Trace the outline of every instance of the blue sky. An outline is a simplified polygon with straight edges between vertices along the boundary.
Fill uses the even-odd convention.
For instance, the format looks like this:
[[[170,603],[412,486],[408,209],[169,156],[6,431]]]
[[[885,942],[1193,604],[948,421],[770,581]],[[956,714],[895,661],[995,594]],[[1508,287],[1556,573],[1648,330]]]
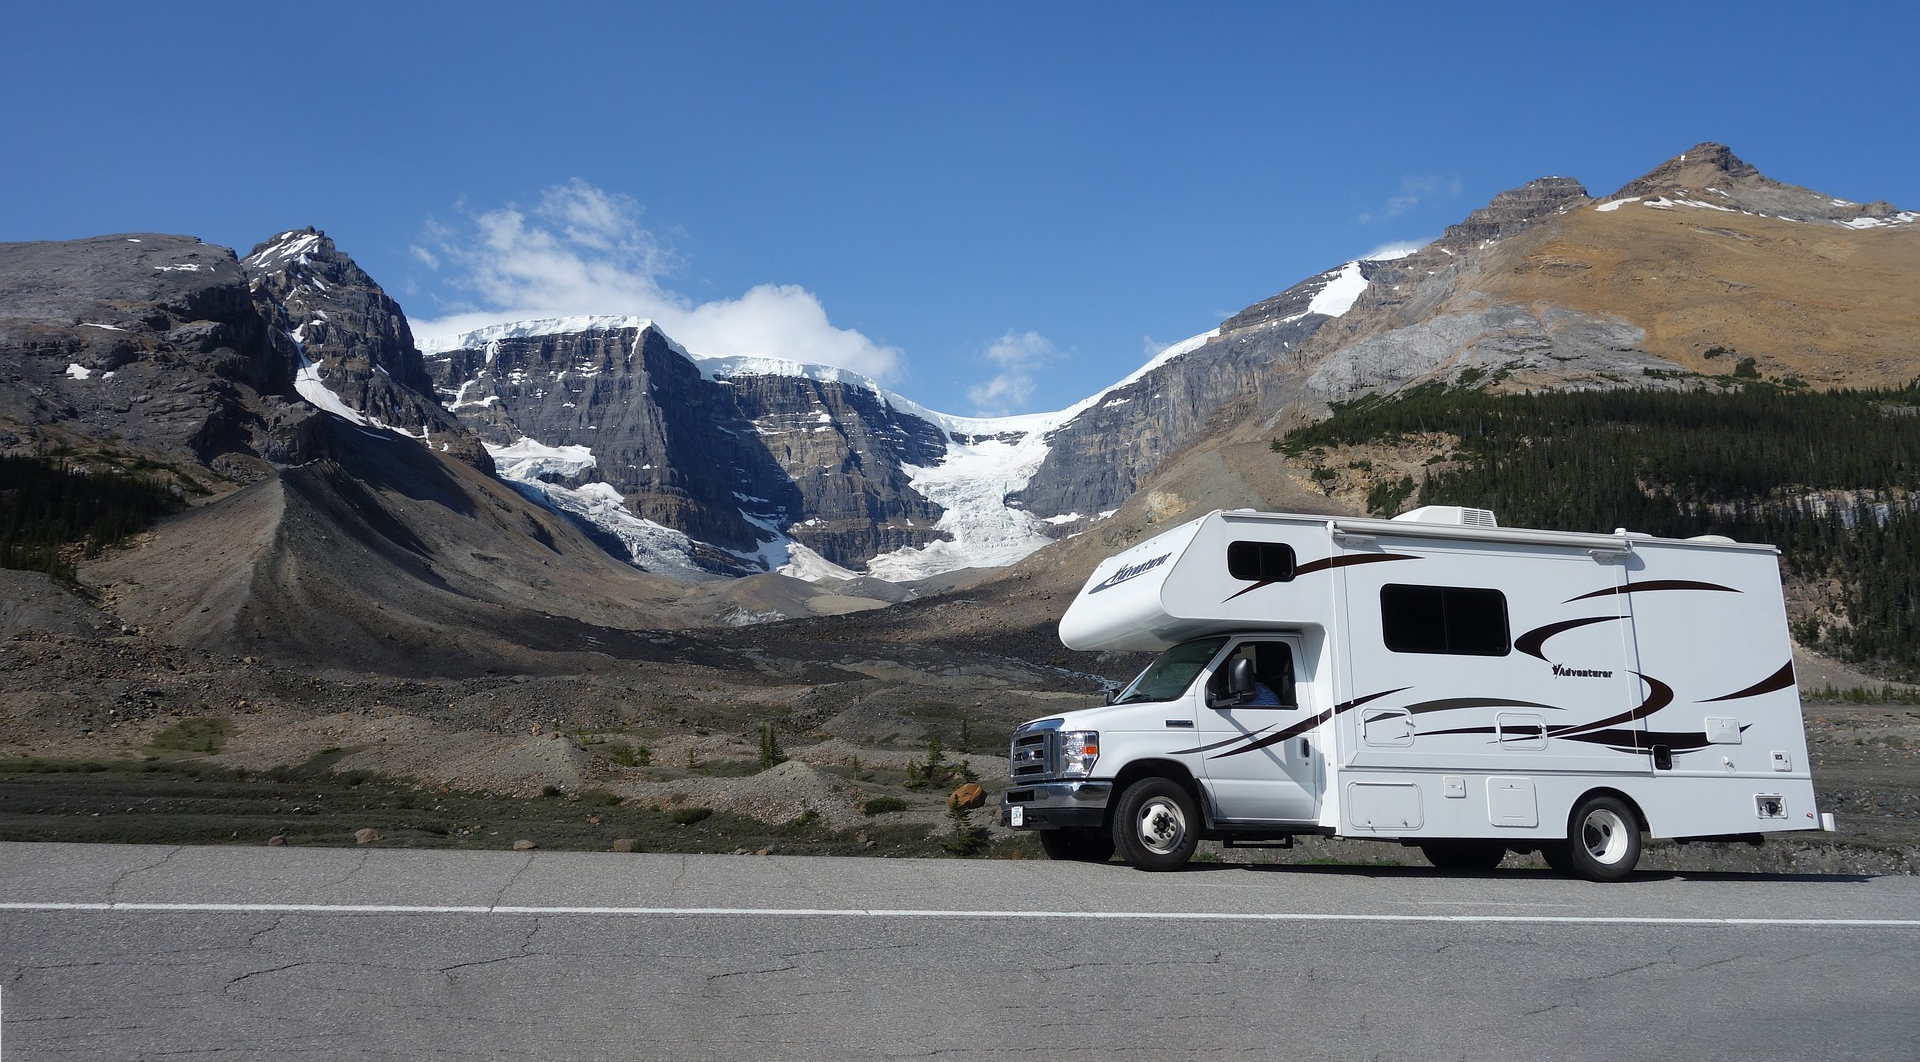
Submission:
[[[136,4],[21,4],[7,14],[0,111],[0,240],[61,239],[123,231],[185,232],[241,251],[289,227],[321,227],[423,323],[472,312],[599,312],[655,315],[697,349],[832,361],[867,372],[920,403],[956,414],[1059,409],[1126,375],[1163,346],[1312,274],[1386,245],[1428,239],[1501,191],[1549,173],[1571,176],[1603,195],[1703,139],[1724,142],[1771,177],[1838,195],[1920,209],[1919,5],[1649,4],[632,3]]]

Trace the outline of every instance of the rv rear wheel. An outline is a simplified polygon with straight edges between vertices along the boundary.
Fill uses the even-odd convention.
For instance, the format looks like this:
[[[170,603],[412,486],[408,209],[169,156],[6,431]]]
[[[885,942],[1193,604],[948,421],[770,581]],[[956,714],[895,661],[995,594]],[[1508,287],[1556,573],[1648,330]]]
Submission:
[[[1641,849],[1638,820],[1632,808],[1619,797],[1601,794],[1589,797],[1576,808],[1569,822],[1569,835],[1563,851],[1567,870],[1575,876],[1598,882],[1614,882],[1624,880],[1635,868]]]
[[[1172,780],[1160,777],[1149,777],[1136,782],[1124,791],[1116,808],[1113,823],[1113,841],[1127,862],[1138,869],[1156,871],[1176,869],[1186,863],[1197,845],[1200,824],[1193,799],[1184,788]]]
[[[1060,861],[1107,862],[1115,851],[1115,844],[1111,836],[1099,830],[1068,828],[1055,830],[1044,830],[1039,832],[1041,847],[1049,859]]]
[[[1420,851],[1435,868],[1468,871],[1482,871],[1494,869],[1502,862],[1508,847],[1501,841],[1456,840],[1452,841],[1438,841],[1420,845]]]

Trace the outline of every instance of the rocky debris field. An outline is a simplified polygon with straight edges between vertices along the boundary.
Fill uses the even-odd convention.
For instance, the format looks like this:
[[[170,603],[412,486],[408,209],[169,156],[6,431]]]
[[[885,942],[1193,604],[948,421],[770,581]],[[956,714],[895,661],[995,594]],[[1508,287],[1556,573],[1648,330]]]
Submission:
[[[658,631],[653,660],[600,662],[590,673],[422,681],[301,667],[161,645],[76,616],[59,631],[17,628],[0,635],[0,680],[9,690],[0,719],[0,838],[170,842],[354,844],[358,830],[373,829],[383,844],[604,848],[623,838],[642,850],[936,853],[947,849],[1038,852],[1032,841],[997,831],[991,808],[948,810],[952,792],[975,781],[995,792],[1004,784],[1006,736],[1018,722],[1095,699],[1051,673],[973,653],[848,645],[823,664],[780,655],[761,630],[730,645]]]
[[[671,650],[643,662],[607,660],[588,673],[447,680],[398,679],[164,646],[69,612],[56,631],[17,627],[0,634],[0,838],[210,843],[579,848],[670,851],[1039,856],[1035,839],[994,825],[1008,733],[1023,720],[1097,702],[1099,676],[977,652],[827,635],[803,623],[704,635],[681,662]],[[1763,845],[1652,845],[1642,865],[1650,871],[1869,874],[1920,872],[1920,704],[1809,703],[1809,750],[1823,809],[1837,813],[1840,831]],[[1417,851],[1384,844],[1311,840],[1289,850],[1202,849],[1201,860],[1424,866]],[[952,811],[951,794],[977,781],[985,806]],[[1134,660],[1107,659],[1086,666],[1130,670]],[[690,636],[659,632],[664,650]],[[954,606],[957,627],[972,623],[967,608]],[[1516,854],[1508,867],[1538,864]]]

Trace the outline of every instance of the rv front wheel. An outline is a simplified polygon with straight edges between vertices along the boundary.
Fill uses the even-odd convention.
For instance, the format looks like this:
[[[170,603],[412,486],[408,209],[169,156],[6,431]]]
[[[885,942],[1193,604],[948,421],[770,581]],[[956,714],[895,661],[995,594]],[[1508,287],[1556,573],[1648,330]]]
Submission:
[[[1134,783],[1122,794],[1114,816],[1113,841],[1127,862],[1138,869],[1156,871],[1176,869],[1187,862],[1197,845],[1199,822],[1193,799],[1181,785],[1167,778],[1149,777]]]
[[[1115,844],[1111,836],[1099,830],[1069,828],[1065,829],[1039,831],[1041,847],[1049,859],[1057,861],[1081,861],[1101,863],[1106,862],[1115,852]]]
[[[1635,868],[1641,849],[1637,817],[1631,807],[1617,796],[1596,795],[1586,799],[1577,807],[1570,820],[1568,837],[1563,852],[1567,869],[1574,875],[1591,881],[1612,882],[1624,880]]]

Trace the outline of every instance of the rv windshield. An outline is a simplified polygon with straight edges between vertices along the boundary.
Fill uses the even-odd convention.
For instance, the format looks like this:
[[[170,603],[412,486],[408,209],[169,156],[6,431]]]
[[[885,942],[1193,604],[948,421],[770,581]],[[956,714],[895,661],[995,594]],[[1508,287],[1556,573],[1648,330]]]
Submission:
[[[1225,635],[1184,642],[1166,650],[1114,699],[1114,704],[1122,704],[1171,700],[1185,692],[1203,667],[1214,658],[1228,639]]]

